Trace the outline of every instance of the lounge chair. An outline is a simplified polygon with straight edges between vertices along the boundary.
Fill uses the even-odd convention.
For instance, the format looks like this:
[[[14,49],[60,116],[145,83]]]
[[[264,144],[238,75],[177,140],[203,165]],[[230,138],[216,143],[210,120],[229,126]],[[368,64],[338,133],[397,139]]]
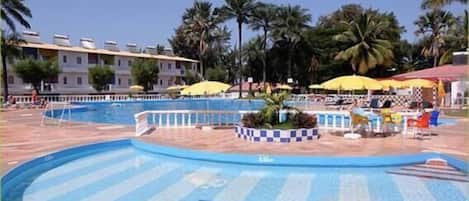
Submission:
[[[392,101],[390,100],[386,100],[383,104],[381,108],[391,108],[392,104]]]
[[[414,110],[418,109],[418,103],[414,101],[412,101],[409,105],[409,109]]]
[[[343,99],[339,99],[337,100],[333,103],[326,103],[326,106],[336,106],[341,105],[345,102],[344,101]]]
[[[379,99],[371,99],[370,103],[369,108],[376,109],[380,108],[379,105]]]
[[[341,110],[343,106],[352,104],[350,103],[344,103],[346,102],[342,99],[338,99],[336,102],[331,104],[332,103],[327,103],[325,104],[327,109],[336,109]]]

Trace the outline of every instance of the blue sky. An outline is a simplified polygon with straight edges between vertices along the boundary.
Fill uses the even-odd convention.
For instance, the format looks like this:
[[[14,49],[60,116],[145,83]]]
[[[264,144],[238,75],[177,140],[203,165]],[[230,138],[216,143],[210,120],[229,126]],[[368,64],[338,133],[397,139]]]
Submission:
[[[140,47],[157,44],[168,45],[167,39],[173,35],[175,29],[181,22],[181,16],[185,9],[192,5],[193,0],[72,0],[25,0],[32,11],[33,17],[30,21],[32,26],[32,30],[40,32],[42,40],[50,43],[53,33],[70,35],[72,43],[76,45],[81,37],[90,37],[94,39],[98,47],[102,47],[105,40],[114,40],[122,47],[129,42],[137,43]],[[277,4],[285,4],[300,5],[309,10],[315,24],[319,16],[327,14],[336,10],[342,5],[350,3],[357,3],[367,8],[371,7],[395,13],[400,23],[405,26],[407,32],[402,36],[411,42],[415,41],[413,21],[423,12],[419,8],[421,0],[265,0]],[[459,15],[463,13],[464,5],[455,4],[448,8]],[[258,33],[245,29],[243,36],[246,40]],[[236,27],[232,20],[226,23],[232,31],[234,37],[237,32]],[[223,4],[224,0],[213,0],[213,5],[218,6]],[[237,39],[233,38],[232,43],[237,42]]]

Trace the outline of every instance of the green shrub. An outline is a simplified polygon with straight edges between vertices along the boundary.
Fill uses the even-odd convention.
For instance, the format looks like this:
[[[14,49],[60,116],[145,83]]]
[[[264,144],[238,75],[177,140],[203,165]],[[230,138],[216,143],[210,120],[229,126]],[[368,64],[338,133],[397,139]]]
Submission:
[[[296,128],[315,128],[317,124],[317,119],[315,115],[310,115],[305,113],[299,112],[291,117],[291,120],[293,124]]]
[[[264,125],[265,123],[264,116],[258,113],[249,113],[244,115],[241,121],[244,127],[254,128],[258,128]]]

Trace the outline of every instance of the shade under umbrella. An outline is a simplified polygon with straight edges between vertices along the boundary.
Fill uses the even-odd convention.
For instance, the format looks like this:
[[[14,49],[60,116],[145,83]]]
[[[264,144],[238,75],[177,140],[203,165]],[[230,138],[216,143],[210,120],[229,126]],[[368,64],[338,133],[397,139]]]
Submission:
[[[231,86],[227,84],[219,82],[213,81],[203,81],[189,86],[181,91],[182,96],[183,95],[211,95],[216,94],[227,91]]]
[[[332,79],[321,84],[321,85],[324,89],[333,90],[366,90],[364,89],[371,90],[380,90],[383,88],[382,84],[378,81],[374,79],[368,77],[355,75],[351,75],[349,76],[343,76]]]

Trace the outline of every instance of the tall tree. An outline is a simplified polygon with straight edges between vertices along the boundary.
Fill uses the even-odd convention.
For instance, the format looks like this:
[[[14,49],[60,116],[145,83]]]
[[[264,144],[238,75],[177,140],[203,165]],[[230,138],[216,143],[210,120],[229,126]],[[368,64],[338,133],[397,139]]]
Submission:
[[[244,23],[248,23],[248,20],[252,14],[252,12],[256,6],[255,0],[225,0],[225,5],[222,6],[221,10],[222,14],[226,19],[230,19],[235,18],[238,26],[238,38],[239,50],[238,54],[239,58],[238,62],[239,78],[239,98],[242,98],[242,83],[243,79],[242,72],[242,67],[243,63],[242,56],[243,56],[242,51],[242,26]]]
[[[26,7],[23,0],[1,0],[1,9],[0,13],[2,21],[6,23],[12,34],[6,34],[6,30],[2,28],[1,39],[2,42],[0,52],[1,50],[2,66],[2,74],[3,94],[5,102],[8,96],[8,84],[7,80],[8,74],[6,67],[6,58],[8,57],[12,58],[20,55],[19,49],[15,47],[20,42],[19,37],[16,33],[16,27],[15,22],[19,23],[26,28],[30,28],[30,24],[28,22],[25,18],[32,17],[30,9]]]
[[[277,7],[272,4],[268,4],[260,3],[253,11],[252,16],[250,22],[250,26],[254,31],[262,30],[263,36],[263,40],[261,46],[263,50],[262,67],[263,68],[262,73],[262,80],[265,85],[267,74],[266,76],[267,69],[266,71],[267,65],[267,41],[269,32],[271,31],[274,25],[274,21],[276,20],[277,15]]]
[[[308,10],[297,5],[295,6],[288,5],[286,6],[281,6],[278,11],[277,19],[274,24],[275,24],[275,28],[273,30],[273,35],[286,43],[288,51],[288,78],[292,77],[292,58],[294,49],[296,45],[302,38],[302,34],[308,26],[308,24],[311,20],[311,15],[307,13]]]
[[[2,0],[1,3],[1,16],[2,20],[6,23],[11,30],[11,31],[16,32],[16,27],[15,22],[19,23],[26,28],[30,28],[31,27],[27,20],[24,18],[28,17],[32,17],[32,15],[30,9],[24,4],[24,0]]]
[[[443,7],[452,3],[458,2],[463,4],[467,4],[468,1],[466,0],[423,0],[421,6],[422,9],[440,9]]]
[[[212,4],[207,1],[194,1],[193,7],[186,9],[185,13],[183,14],[184,32],[186,36],[186,40],[193,40],[193,42],[198,44],[198,50],[199,62],[202,73],[203,76],[205,69],[204,63],[204,59],[209,48],[210,44],[210,39],[212,36],[214,31],[218,28],[218,24],[222,23],[222,19],[218,16],[218,12],[212,8]]]
[[[153,60],[149,59],[143,59],[139,58],[141,59],[137,59],[132,63],[131,70],[132,80],[134,84],[138,85],[143,86],[143,91],[146,92],[149,90],[153,89],[153,84],[157,83],[158,79],[159,68],[158,67],[158,63]]]
[[[106,87],[107,85],[112,83],[115,73],[114,69],[109,66],[104,66],[99,65],[92,67],[88,68],[88,79],[94,89],[99,92],[103,91]]]
[[[18,61],[13,67],[16,75],[22,79],[24,83],[30,83],[37,92],[39,92],[41,82],[48,82],[56,78],[60,72],[58,65],[57,59],[55,58],[50,60],[45,61],[41,61],[33,59],[27,59]]]
[[[428,12],[418,18],[414,23],[418,28],[415,33],[417,36],[421,36],[426,37],[429,39],[427,43],[421,51],[422,55],[433,58],[433,65],[434,67],[438,65],[439,58],[443,52],[442,53],[442,48],[445,42],[444,38],[448,31],[456,22],[454,16],[450,12],[437,9]]]
[[[349,46],[337,54],[336,59],[346,60],[349,61],[355,73],[365,74],[369,69],[376,67],[378,65],[391,65],[393,56],[392,47],[389,41],[384,39],[380,38],[382,34],[388,25],[387,21],[377,21],[367,14],[362,14],[356,21],[346,22],[342,22],[345,26],[348,29],[342,33],[335,36],[334,39],[345,43]]]
[[[2,71],[2,75],[3,95],[4,99],[6,102],[8,95],[8,81],[7,62],[8,62],[12,63],[13,59],[21,56],[21,50],[18,46],[19,43],[23,42],[19,35],[16,33],[12,33],[8,34],[4,31],[2,29],[1,40],[1,49]]]

